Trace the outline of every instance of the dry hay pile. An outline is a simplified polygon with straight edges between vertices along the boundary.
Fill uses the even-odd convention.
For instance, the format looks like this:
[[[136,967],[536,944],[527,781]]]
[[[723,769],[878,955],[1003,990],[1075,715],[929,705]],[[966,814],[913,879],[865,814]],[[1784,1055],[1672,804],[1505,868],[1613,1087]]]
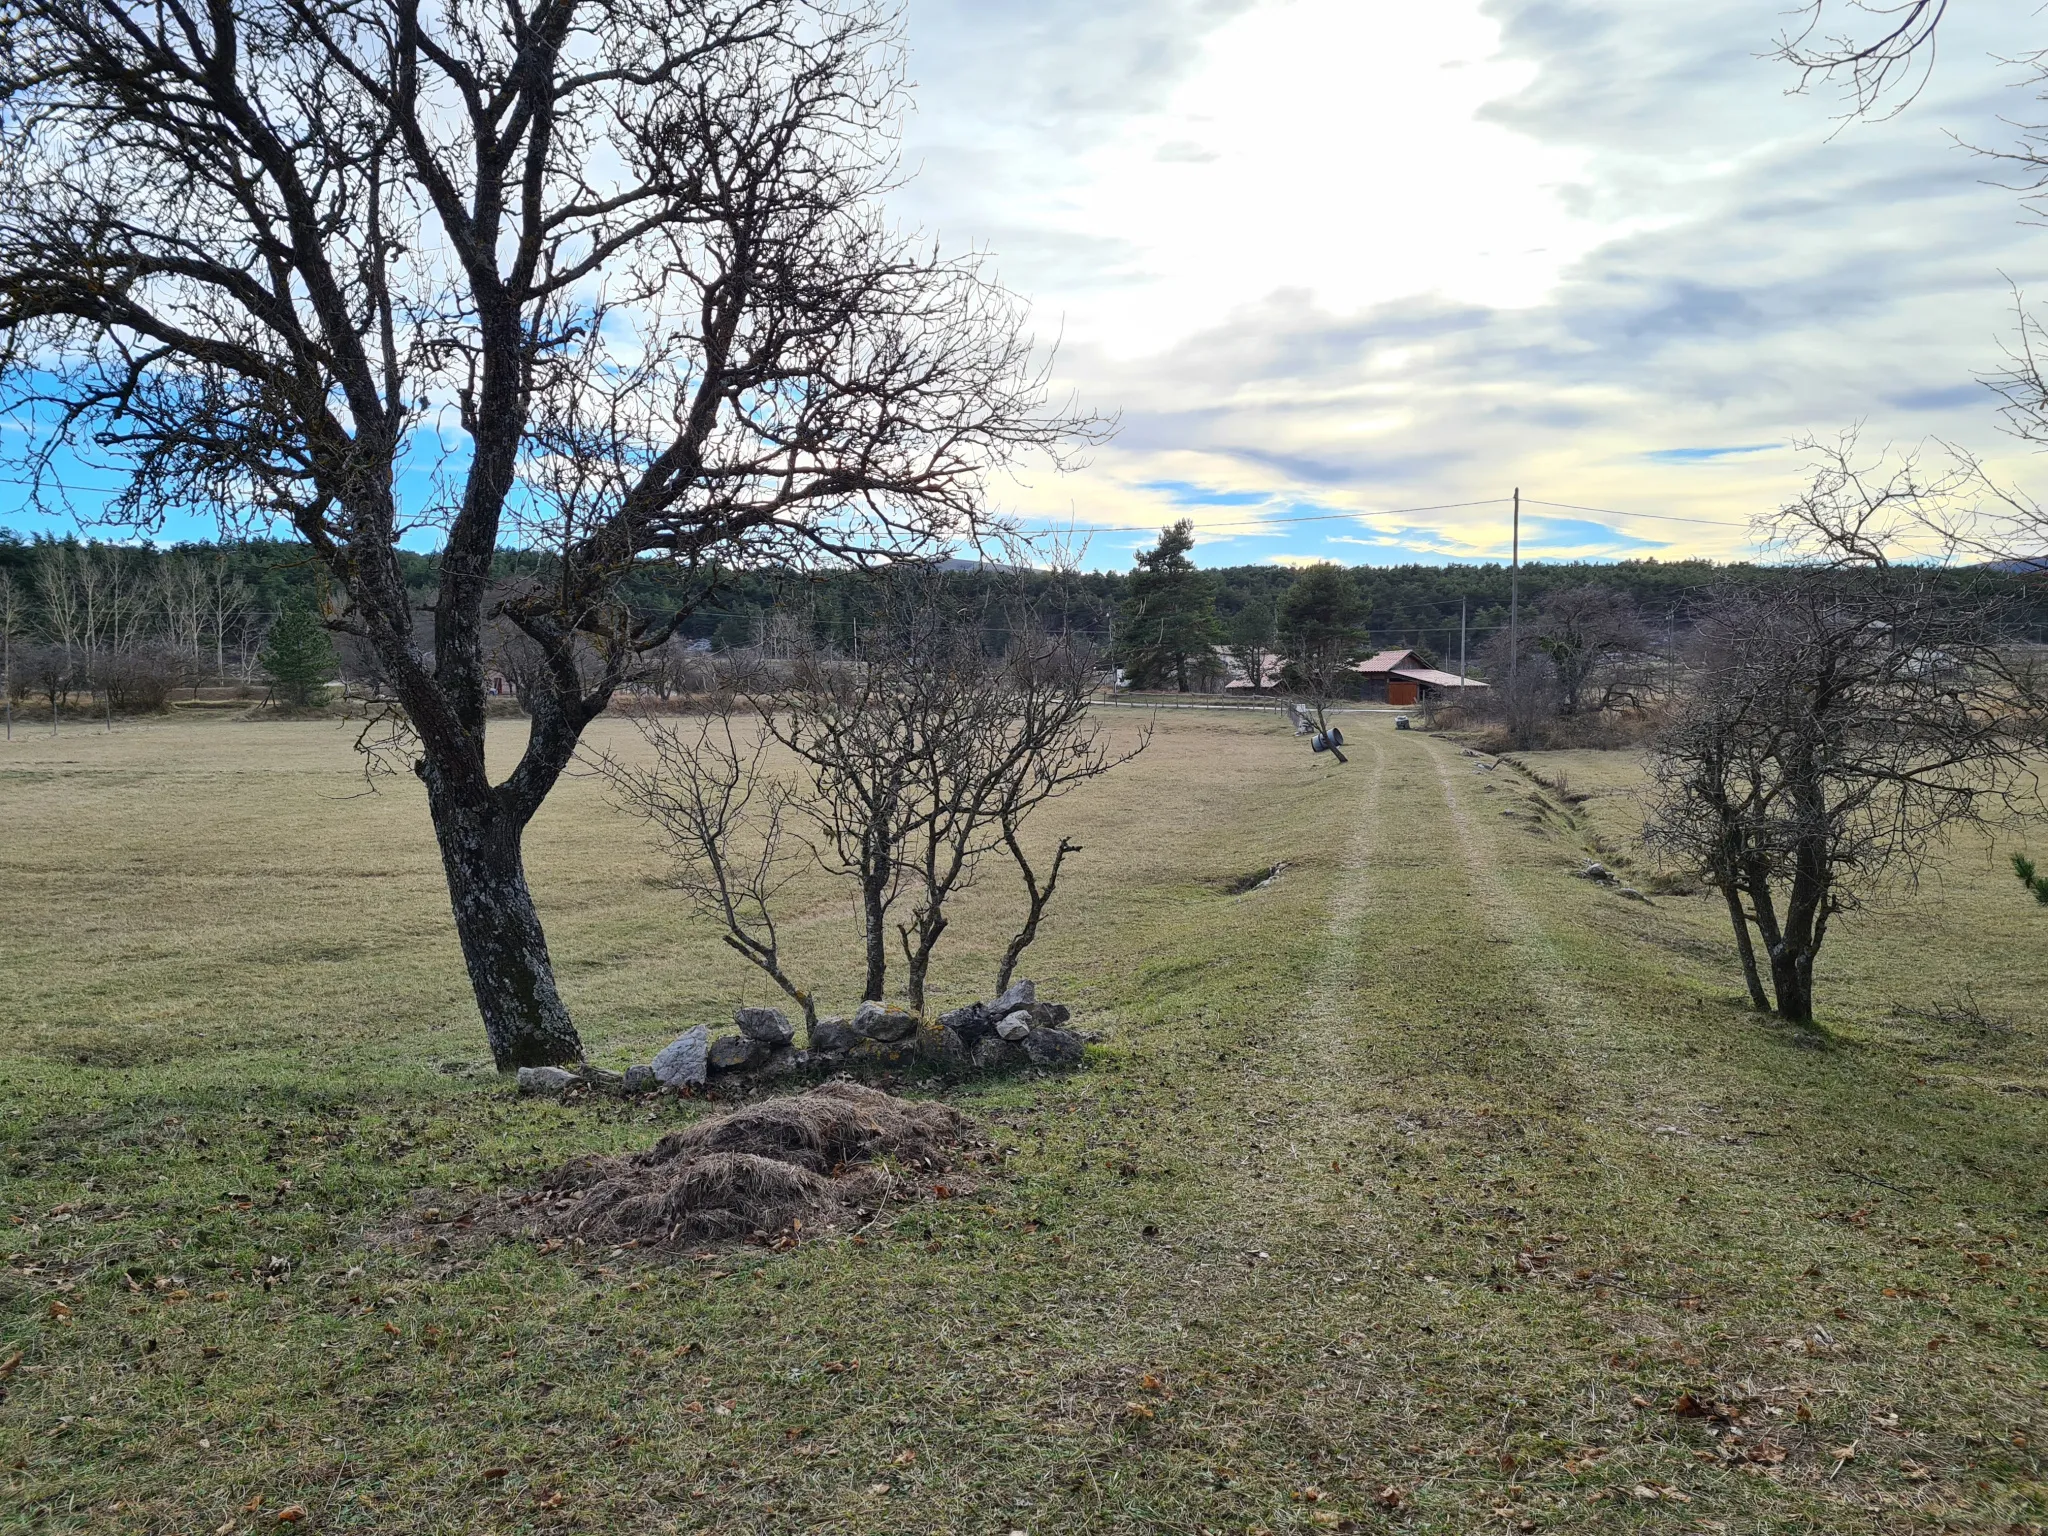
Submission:
[[[538,1232],[594,1244],[650,1246],[786,1233],[798,1226],[812,1232],[905,1191],[908,1175],[946,1172],[972,1123],[949,1106],[905,1100],[855,1083],[834,1081],[797,1096],[762,1101],[665,1136],[649,1151],[625,1157],[583,1158],[560,1169],[526,1203]]]

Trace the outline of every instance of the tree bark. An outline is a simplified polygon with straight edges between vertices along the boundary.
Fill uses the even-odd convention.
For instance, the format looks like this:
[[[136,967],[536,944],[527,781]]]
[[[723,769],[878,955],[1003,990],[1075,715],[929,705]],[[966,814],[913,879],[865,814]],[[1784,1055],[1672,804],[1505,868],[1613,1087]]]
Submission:
[[[500,1070],[578,1062],[582,1057],[580,1039],[556,989],[549,953],[525,877],[517,829],[491,824],[499,818],[450,808],[434,816],[459,939],[494,1060]]]
[[[1812,996],[1813,955],[1810,951],[1782,942],[1770,955],[1778,1015],[1789,1022],[1805,1026],[1813,1024]]]
[[[1722,884],[1752,1006],[1760,1013],[1771,1013],[1771,1002],[1762,985],[1748,918],[1742,907],[1740,891],[1731,878]]]
[[[888,957],[887,934],[887,898],[884,882],[871,876],[863,880],[863,912],[865,928],[865,977],[862,997],[864,1001],[881,1001],[884,997]]]
[[[462,952],[494,1060],[500,1072],[522,1067],[580,1062],[583,1054],[578,1034],[557,990],[549,952],[525,876],[521,846],[523,823],[491,798],[480,805],[423,770]]]

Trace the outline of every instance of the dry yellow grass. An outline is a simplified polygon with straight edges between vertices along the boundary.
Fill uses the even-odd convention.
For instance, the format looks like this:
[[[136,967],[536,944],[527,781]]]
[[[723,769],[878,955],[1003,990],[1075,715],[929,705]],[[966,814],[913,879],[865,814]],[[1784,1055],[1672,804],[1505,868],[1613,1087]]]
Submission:
[[[1625,841],[1632,762],[1590,753],[1533,762],[1597,798],[1547,812],[1512,769],[1483,774],[1444,740],[1362,724],[1348,770],[1312,756],[1273,719],[1170,716],[1141,762],[1050,815],[1087,846],[1030,968],[1108,1039],[1079,1074],[955,1085],[946,1094],[1010,1152],[972,1200],[920,1201],[848,1240],[671,1265],[521,1243],[436,1249],[431,1222],[582,1153],[644,1148],[696,1107],[518,1101],[481,1058],[415,786],[364,799],[346,727],[202,721],[14,743],[0,754],[0,1138],[14,1238],[0,1283],[0,1361],[21,1350],[0,1409],[0,1530],[252,1531],[297,1504],[312,1528],[373,1531],[1118,1532],[2039,1531],[2044,1378],[2043,919],[1988,848],[1959,851],[1934,884],[1830,944],[1817,1046],[1744,1012],[1718,906],[1697,896],[1634,906],[1569,875],[1593,835]],[[656,888],[662,862],[589,780],[575,781],[534,828],[531,871],[568,996],[594,1059],[632,1058],[764,989]],[[1006,922],[983,898],[939,967],[941,1001],[984,988]],[[851,910],[819,887],[797,938],[810,971],[851,978]],[[1232,897],[1235,878],[1284,860],[1277,883]],[[1974,979],[1978,1012],[1949,1006]]]

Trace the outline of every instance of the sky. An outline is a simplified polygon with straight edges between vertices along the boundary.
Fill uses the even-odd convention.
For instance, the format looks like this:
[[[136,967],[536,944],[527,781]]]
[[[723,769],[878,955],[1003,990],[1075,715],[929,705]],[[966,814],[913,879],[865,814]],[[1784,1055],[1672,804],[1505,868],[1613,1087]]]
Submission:
[[[995,503],[1032,527],[1070,530],[1089,567],[1123,568],[1166,521],[1193,519],[1200,563],[1473,561],[1507,557],[1510,491],[1522,490],[1524,558],[1755,557],[1750,520],[1793,496],[1806,476],[1799,440],[1857,424],[1872,452],[1937,436],[1981,451],[2022,484],[2042,470],[2000,433],[1983,375],[1999,367],[2016,286],[2048,294],[2048,238],[1966,144],[2005,145],[2034,102],[2000,60],[2048,41],[2025,6],[1956,9],[1928,90],[1890,121],[1843,123],[1833,94],[1790,95],[1791,71],[1766,57],[1791,0],[1117,0],[906,0],[909,67],[917,88],[893,215],[956,249],[984,249],[1005,284],[1029,301],[1061,395],[1117,417],[1117,434],[1066,474],[1041,469],[992,486]],[[20,510],[17,489],[0,482],[0,526],[57,528]]]

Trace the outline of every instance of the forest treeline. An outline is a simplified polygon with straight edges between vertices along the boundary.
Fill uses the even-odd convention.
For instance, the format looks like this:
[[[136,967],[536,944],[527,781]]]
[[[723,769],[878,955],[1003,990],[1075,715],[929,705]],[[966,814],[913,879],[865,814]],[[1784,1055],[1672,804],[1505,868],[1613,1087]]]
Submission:
[[[28,539],[0,528],[0,619],[16,649],[51,646],[85,657],[149,650],[183,659],[187,682],[252,682],[262,641],[279,616],[295,606],[321,611],[330,600],[325,579],[301,546],[269,541],[148,546],[40,536]],[[757,646],[779,651],[814,645],[852,652],[877,609],[872,583],[859,573],[734,570],[686,587],[664,567],[652,564],[626,583],[626,599],[650,617],[692,607],[677,635],[721,650]],[[1458,662],[1461,616],[1473,671],[1483,674],[1488,639],[1508,624],[1511,572],[1503,565],[1343,567],[1356,595],[1370,646],[1413,648],[1453,668]],[[1144,572],[1043,572],[991,566],[953,571],[949,583],[999,631],[1023,608],[1038,626],[1073,633],[1104,649],[1125,649],[1134,615],[1145,612]],[[1594,585],[1625,595],[1654,637],[1689,631],[1705,591],[1728,581],[1767,589],[1790,574],[1783,567],[1644,560],[1612,563],[1534,562],[1521,567],[1520,587],[1525,616],[1548,595]],[[1278,611],[1301,575],[1287,566],[1251,565],[1201,570],[1177,598],[1209,610],[1219,640],[1247,610]],[[2048,640],[2048,586],[2039,577],[1979,567],[1942,572],[1931,579],[1963,596],[1996,597],[2018,639]],[[546,555],[507,549],[497,557],[497,576],[509,586],[548,575]],[[403,552],[400,565],[423,610],[437,586],[437,556]]]

